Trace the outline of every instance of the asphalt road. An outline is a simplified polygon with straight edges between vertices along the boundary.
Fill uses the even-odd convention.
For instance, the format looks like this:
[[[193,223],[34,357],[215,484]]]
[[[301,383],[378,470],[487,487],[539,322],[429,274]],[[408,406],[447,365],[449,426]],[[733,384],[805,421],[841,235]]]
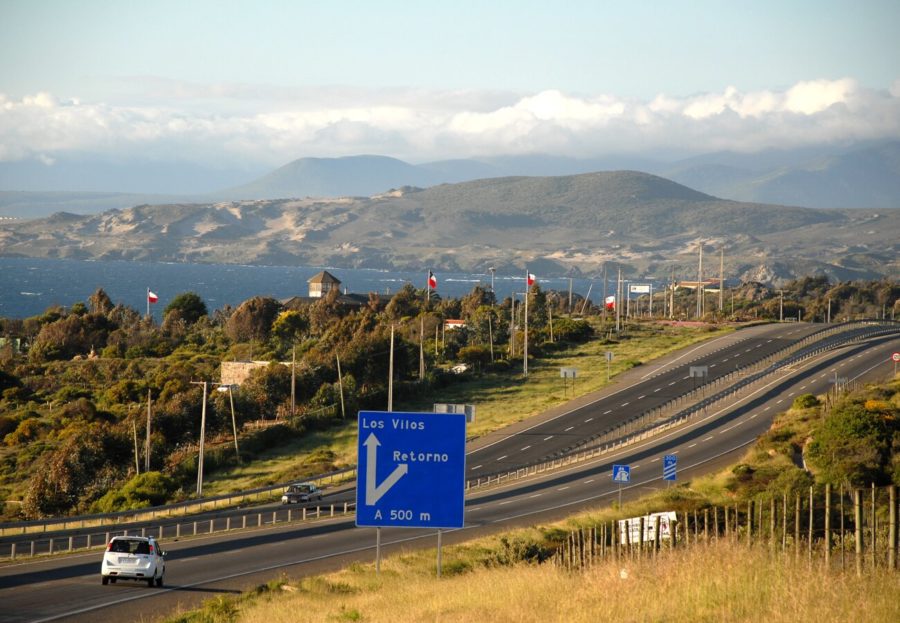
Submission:
[[[374,529],[354,529],[352,519],[326,519],[311,524],[278,526],[217,536],[163,543],[168,553],[166,587],[152,590],[141,584],[120,583],[104,587],[99,584],[99,552],[0,566],[0,621],[150,621],[217,595],[238,592],[284,574],[301,575],[337,568],[356,560],[371,562],[374,556]],[[661,457],[666,454],[678,455],[679,480],[706,473],[735,461],[769,425],[774,414],[788,407],[795,394],[827,392],[835,375],[850,380],[884,378],[894,370],[889,354],[900,349],[900,337],[849,347],[817,357],[767,381],[727,411],[717,412],[641,444],[537,478],[525,479],[469,496],[466,503],[466,528],[443,532],[443,543],[452,543],[510,526],[526,525],[558,518],[580,509],[606,504],[617,497],[620,489],[611,481],[611,464],[626,463],[632,467],[632,482],[621,490],[626,499],[662,486]],[[386,553],[409,547],[434,547],[436,533],[432,530],[384,529],[382,542]],[[516,441],[516,433],[499,437]]]

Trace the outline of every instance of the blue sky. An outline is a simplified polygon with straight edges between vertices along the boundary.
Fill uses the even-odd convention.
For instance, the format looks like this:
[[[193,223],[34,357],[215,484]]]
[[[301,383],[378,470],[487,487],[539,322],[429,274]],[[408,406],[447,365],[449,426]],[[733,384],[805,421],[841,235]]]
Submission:
[[[541,152],[577,156],[619,151],[662,151],[690,144],[693,151],[771,149],[779,140],[790,146],[898,137],[900,86],[900,1],[815,2],[663,1],[631,2],[217,2],[0,0],[0,161],[38,158],[50,163],[73,154],[106,154],[112,157],[177,157],[197,161],[254,159],[277,164],[297,157],[379,153],[415,160]]]

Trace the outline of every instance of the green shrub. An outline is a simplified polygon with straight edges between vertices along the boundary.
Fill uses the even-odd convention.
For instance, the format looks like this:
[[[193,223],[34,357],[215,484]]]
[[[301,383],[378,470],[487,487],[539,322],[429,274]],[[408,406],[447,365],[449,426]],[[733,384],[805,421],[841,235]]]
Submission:
[[[136,476],[119,489],[110,491],[94,504],[94,511],[104,513],[137,509],[160,505],[166,502],[171,494],[175,489],[175,483],[171,478],[160,472],[147,472]]]
[[[807,393],[796,397],[792,404],[792,408],[797,409],[805,409],[819,406],[822,403],[812,394]]]

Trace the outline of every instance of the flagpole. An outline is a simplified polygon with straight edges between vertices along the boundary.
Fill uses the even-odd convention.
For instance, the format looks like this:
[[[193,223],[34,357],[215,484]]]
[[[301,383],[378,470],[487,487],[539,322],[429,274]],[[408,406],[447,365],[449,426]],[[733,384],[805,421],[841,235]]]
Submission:
[[[430,296],[431,284],[430,282],[431,272],[430,268],[426,273],[426,310],[430,304]]]
[[[526,265],[526,278],[525,301],[524,316],[525,314],[524,327],[524,345],[523,352],[524,350],[523,366],[524,376],[527,377],[528,373],[528,303],[530,286],[529,285],[529,273]]]
[[[148,286],[146,296],[146,306],[147,310],[146,315],[149,319],[150,315],[150,290]]]

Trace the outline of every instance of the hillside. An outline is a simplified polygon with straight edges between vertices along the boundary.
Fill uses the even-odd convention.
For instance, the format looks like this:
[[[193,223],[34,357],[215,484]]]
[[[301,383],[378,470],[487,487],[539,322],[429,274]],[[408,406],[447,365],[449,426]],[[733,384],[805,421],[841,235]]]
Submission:
[[[372,197],[329,199],[285,199],[193,204],[146,205],[85,216],[58,214],[45,219],[0,224],[0,254],[10,256],[362,267],[467,271],[493,267],[517,270],[526,265],[545,274],[596,274],[607,263],[622,264],[627,272],[667,277],[674,266],[680,275],[695,274],[697,244],[703,240],[708,252],[726,247],[728,273],[770,280],[822,272],[840,280],[900,274],[900,210],[866,211],[819,210],[721,200],[648,173],[621,171],[568,176],[495,178],[422,189],[404,188]]]

